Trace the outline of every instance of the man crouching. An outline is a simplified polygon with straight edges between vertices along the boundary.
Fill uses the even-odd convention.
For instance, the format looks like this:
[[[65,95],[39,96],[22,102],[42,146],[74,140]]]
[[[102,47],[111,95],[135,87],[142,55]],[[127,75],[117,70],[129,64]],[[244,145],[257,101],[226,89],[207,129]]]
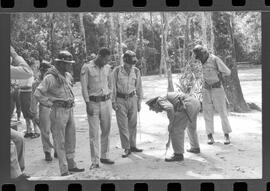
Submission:
[[[155,111],[156,113],[166,111],[169,121],[168,129],[169,133],[169,139],[167,145],[168,149],[171,139],[174,152],[174,155],[170,158],[166,158],[165,161],[168,162],[177,161],[181,161],[185,159],[183,155],[184,151],[184,147],[185,129],[188,129],[187,133],[190,141],[191,148],[186,151],[193,153],[200,153],[200,149],[196,129],[197,125],[197,116],[200,110],[201,106],[199,100],[191,96],[184,95],[180,93],[174,92],[168,92],[167,96],[161,97],[157,97],[149,100],[145,103],[149,106],[149,109]]]

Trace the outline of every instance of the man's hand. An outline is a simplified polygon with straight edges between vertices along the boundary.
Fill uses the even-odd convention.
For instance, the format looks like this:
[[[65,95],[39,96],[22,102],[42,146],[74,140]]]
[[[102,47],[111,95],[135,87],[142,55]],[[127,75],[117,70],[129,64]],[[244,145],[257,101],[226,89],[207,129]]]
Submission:
[[[90,102],[86,102],[86,111],[89,116],[93,116],[94,115],[94,111],[92,107],[90,106]]]
[[[121,108],[120,107],[116,102],[113,102],[112,105],[113,109],[116,111]]]

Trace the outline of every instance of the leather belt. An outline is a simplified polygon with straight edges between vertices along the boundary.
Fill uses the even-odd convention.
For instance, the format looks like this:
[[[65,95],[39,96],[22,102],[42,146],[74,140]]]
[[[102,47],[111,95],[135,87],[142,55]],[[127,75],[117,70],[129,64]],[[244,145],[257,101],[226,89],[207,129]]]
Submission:
[[[125,94],[117,92],[117,97],[125,99],[127,99],[134,96],[136,93],[135,91],[132,92],[128,94]]]
[[[219,81],[215,83],[210,85],[205,82],[204,83],[204,88],[207,89],[217,88],[221,88],[221,82]]]
[[[19,88],[21,89],[19,90],[32,90],[32,87],[30,86],[24,86]]]
[[[74,105],[74,101],[64,101],[58,100],[60,101],[54,101],[53,103],[53,107],[57,107],[68,108],[72,108]]]
[[[108,95],[98,96],[90,96],[89,99],[91,101],[97,102],[101,102],[106,101],[110,99],[110,94],[106,94]]]

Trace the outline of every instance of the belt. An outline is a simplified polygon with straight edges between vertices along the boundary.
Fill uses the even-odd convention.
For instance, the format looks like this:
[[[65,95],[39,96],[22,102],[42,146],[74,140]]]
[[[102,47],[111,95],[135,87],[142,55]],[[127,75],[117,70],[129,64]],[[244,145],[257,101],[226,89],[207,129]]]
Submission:
[[[98,96],[90,96],[89,99],[91,101],[98,102],[102,102],[106,101],[110,99],[110,94],[106,94],[108,95]]]
[[[53,107],[57,107],[68,108],[72,108],[74,105],[74,101],[64,101],[58,100],[60,101],[54,101],[53,103]]]
[[[127,99],[134,96],[135,95],[135,91],[132,92],[128,94],[125,94],[117,92],[117,97],[125,99]]]
[[[207,89],[217,88],[221,88],[221,82],[219,81],[215,83],[210,85],[205,82],[204,84],[204,88]]]
[[[32,89],[31,85],[30,87],[28,86],[27,86],[20,87],[20,90],[32,90]]]

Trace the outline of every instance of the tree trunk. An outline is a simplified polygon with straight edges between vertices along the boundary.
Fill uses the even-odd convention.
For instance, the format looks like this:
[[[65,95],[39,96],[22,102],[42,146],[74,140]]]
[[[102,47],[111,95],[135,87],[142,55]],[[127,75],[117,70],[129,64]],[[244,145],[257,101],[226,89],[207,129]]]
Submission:
[[[231,76],[223,78],[223,85],[229,102],[229,106],[230,110],[237,112],[245,112],[249,111],[248,105],[246,103],[244,99],[239,79],[238,74],[237,65],[235,61],[235,53],[233,37],[232,29],[230,20],[230,16],[228,13],[220,12],[213,12],[213,16],[212,16],[214,28],[214,35],[215,37],[214,46],[216,54],[221,58],[231,71]]]
[[[86,59],[87,53],[87,47],[86,40],[85,29],[83,19],[83,13],[79,13],[80,25],[80,29],[83,40],[82,46],[84,59]]]
[[[122,26],[120,13],[117,13],[117,28],[118,32],[117,33],[118,37],[117,35],[118,39],[118,50],[117,48],[118,52],[118,60],[120,64],[122,62],[122,58],[121,60],[123,54],[122,47]]]
[[[173,83],[172,79],[171,66],[170,62],[168,62],[169,58],[167,47],[167,39],[168,27],[168,23],[166,15],[166,13],[161,13],[162,15],[162,45],[163,59],[165,66],[167,70],[168,88],[168,92],[173,92],[174,90]]]
[[[55,16],[54,13],[51,13],[50,16],[50,22],[51,20],[50,25],[50,33],[51,47],[50,46],[51,52],[51,57],[52,61],[56,58],[56,54],[55,41],[54,35],[55,25],[54,20]]]

